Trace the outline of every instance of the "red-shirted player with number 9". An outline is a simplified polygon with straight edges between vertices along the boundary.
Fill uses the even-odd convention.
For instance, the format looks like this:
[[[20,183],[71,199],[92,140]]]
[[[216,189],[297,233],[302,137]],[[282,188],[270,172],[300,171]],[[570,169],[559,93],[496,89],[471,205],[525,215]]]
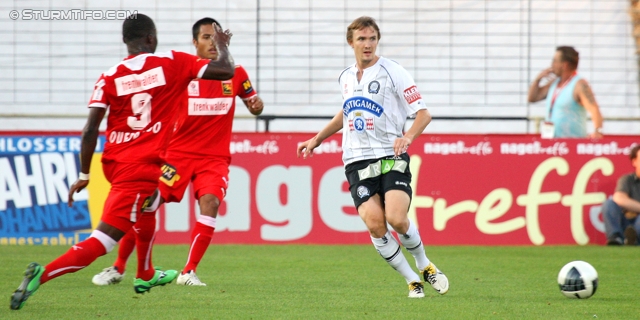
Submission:
[[[75,272],[84,268],[101,256],[111,251],[118,241],[136,224],[136,244],[138,248],[138,270],[133,289],[138,293],[143,293],[158,285],[165,285],[177,277],[178,272],[174,270],[161,271],[155,270],[151,261],[152,240],[155,230],[155,213],[145,213],[142,209],[143,200],[155,192],[162,162],[161,151],[168,136],[174,127],[176,113],[181,106],[182,97],[191,80],[198,78],[224,80],[232,78],[235,71],[233,60],[227,49],[231,34],[216,27],[213,36],[219,55],[217,60],[202,59],[189,54],[174,51],[155,53],[157,45],[156,29],[153,19],[138,13],[127,18],[123,24],[123,41],[127,46],[129,57],[102,74],[97,82],[89,104],[90,113],[82,135],[82,144],[80,153],[81,171],[79,178],[70,188],[68,202],[71,207],[74,193],[88,186],[91,160],[96,146],[100,125],[108,107],[107,130],[107,140],[102,158],[104,173],[112,186],[105,204],[100,223],[88,239],[75,245],[64,254],[44,267],[35,262],[28,265],[23,282],[12,295],[10,307],[15,310],[22,308],[29,297],[34,294],[41,284],[67,273]]]
[[[146,211],[155,211],[162,202],[180,202],[188,185],[192,181],[195,197],[199,201],[200,215],[192,231],[190,248],[186,264],[177,280],[177,284],[184,285],[205,286],[195,272],[211,241],[216,224],[216,219],[220,203],[226,194],[230,160],[230,144],[236,96],[240,97],[250,112],[257,116],[263,111],[263,103],[253,87],[245,69],[241,66],[236,66],[234,78],[226,81],[192,81],[185,92],[184,101],[187,105],[182,110],[166,154],[166,159],[159,185],[159,195],[155,194],[153,199],[148,199]],[[127,261],[135,245],[132,231],[121,240],[117,258],[114,264],[93,277],[92,282],[97,285],[106,285],[119,283],[123,278]],[[197,21],[192,27],[193,43],[200,58],[216,59],[219,54],[213,42],[214,26],[220,27],[219,23],[211,18],[204,18]]]

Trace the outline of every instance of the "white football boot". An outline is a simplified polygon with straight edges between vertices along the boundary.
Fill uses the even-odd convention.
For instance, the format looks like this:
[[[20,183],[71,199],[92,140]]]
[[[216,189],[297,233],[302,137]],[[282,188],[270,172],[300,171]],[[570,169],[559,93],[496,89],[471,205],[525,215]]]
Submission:
[[[429,263],[429,265],[421,272],[425,281],[430,284],[438,293],[442,295],[447,293],[449,289],[449,283],[448,279],[433,263]]]
[[[409,287],[409,292],[408,297],[411,298],[422,298],[425,296],[424,291],[423,283],[415,281],[417,282],[412,282],[408,285]]]
[[[200,280],[197,276],[194,271],[190,271],[187,273],[182,273],[178,276],[176,284],[180,285],[195,286],[206,286],[206,284],[200,281]]]
[[[113,266],[106,268],[101,272],[93,277],[92,281],[95,285],[102,286],[120,283],[124,278],[124,274],[120,274],[117,270],[117,268]]]

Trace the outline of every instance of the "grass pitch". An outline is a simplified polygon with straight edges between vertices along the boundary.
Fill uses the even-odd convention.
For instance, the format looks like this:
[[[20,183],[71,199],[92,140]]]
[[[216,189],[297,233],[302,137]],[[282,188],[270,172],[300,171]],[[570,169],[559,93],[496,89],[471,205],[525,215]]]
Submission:
[[[5,296],[5,306],[0,308],[0,319],[301,319],[387,319],[410,318],[427,319],[606,319],[637,319],[640,315],[640,306],[637,301],[638,283],[638,248],[589,246],[523,247],[427,247],[427,255],[449,278],[451,284],[449,293],[441,297],[427,285],[425,299],[409,299],[404,279],[387,265],[372,246],[250,245],[212,245],[198,268],[198,276],[208,287],[186,287],[173,284],[152,289],[150,293],[139,295],[134,294],[132,283],[136,267],[136,258],[131,259],[123,283],[100,288],[91,283],[92,276],[111,264],[115,258],[115,250],[82,271],[58,278],[42,286],[27,302],[22,310],[9,310],[9,297],[22,280],[22,273],[29,262],[36,261],[44,265],[65,251],[67,247],[25,246],[0,246],[0,294]],[[586,260],[599,272],[600,283],[595,295],[587,300],[568,299],[561,294],[556,283],[557,273],[564,264],[573,260]],[[179,270],[184,264],[188,246],[158,246],[154,250],[155,265]],[[413,265],[414,259],[407,253],[407,260]]]

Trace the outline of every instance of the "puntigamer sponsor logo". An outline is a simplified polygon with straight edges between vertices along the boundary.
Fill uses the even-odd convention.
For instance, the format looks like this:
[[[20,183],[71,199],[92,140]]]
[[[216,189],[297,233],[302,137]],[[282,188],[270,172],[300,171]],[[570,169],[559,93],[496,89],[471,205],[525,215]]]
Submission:
[[[535,141],[530,143],[500,143],[500,154],[521,155],[552,155],[556,156],[561,155],[565,155],[569,153],[569,149],[565,142],[556,142],[552,145],[547,146],[543,146],[539,141]]]
[[[485,141],[477,143],[476,145],[470,146],[466,146],[464,141],[434,143],[424,143],[424,154],[440,154],[442,155],[457,154],[489,155],[493,153],[493,149],[490,143]]]
[[[384,113],[384,109],[381,105],[374,101],[365,97],[357,96],[348,99],[344,101],[343,106],[343,114],[348,115],[349,113],[357,110],[366,111],[375,115],[379,117]]]
[[[606,155],[629,155],[630,151],[636,144],[635,142],[628,146],[619,146],[617,142],[613,141],[608,143],[578,143],[576,147],[576,153],[579,155],[593,155],[597,156]]]

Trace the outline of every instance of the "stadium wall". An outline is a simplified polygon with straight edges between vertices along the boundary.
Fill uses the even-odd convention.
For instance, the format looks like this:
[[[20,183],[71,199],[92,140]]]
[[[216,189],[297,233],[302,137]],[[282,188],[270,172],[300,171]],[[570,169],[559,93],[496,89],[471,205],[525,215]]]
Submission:
[[[210,2],[157,0],[108,2],[69,0],[0,2],[0,130],[78,130],[83,127],[87,112],[85,107],[97,76],[127,55],[121,40],[121,21],[94,19],[25,19],[25,10],[42,11],[43,18],[53,10],[125,10],[147,14],[156,21],[159,34],[159,51],[174,49],[194,53],[191,43],[190,28],[194,21],[204,16],[211,16],[233,31],[232,52],[237,62],[246,67],[266,105],[265,113],[279,115],[334,115],[341,102],[335,80],[342,69],[353,62],[352,52],[345,42],[345,30],[350,21],[361,15],[369,15],[377,19],[381,27],[382,37],[378,53],[398,61],[413,74],[429,108],[435,116],[467,116],[535,118],[543,116],[543,105],[526,103],[527,86],[540,70],[549,66],[556,45],[573,45],[581,52],[580,71],[590,81],[605,117],[619,119],[604,121],[605,134],[640,134],[640,122],[623,120],[640,117],[638,102],[637,60],[627,0],[429,0],[393,0],[267,1],[231,0]],[[431,133],[534,133],[536,121],[494,121],[435,121],[427,130]],[[277,120],[271,124],[271,132],[306,132],[319,130],[326,121]],[[235,123],[236,132],[255,131],[255,120],[238,118]],[[17,20],[10,19],[12,9],[18,12]],[[248,116],[247,110],[238,110],[238,116]],[[261,121],[257,130],[265,129]]]

